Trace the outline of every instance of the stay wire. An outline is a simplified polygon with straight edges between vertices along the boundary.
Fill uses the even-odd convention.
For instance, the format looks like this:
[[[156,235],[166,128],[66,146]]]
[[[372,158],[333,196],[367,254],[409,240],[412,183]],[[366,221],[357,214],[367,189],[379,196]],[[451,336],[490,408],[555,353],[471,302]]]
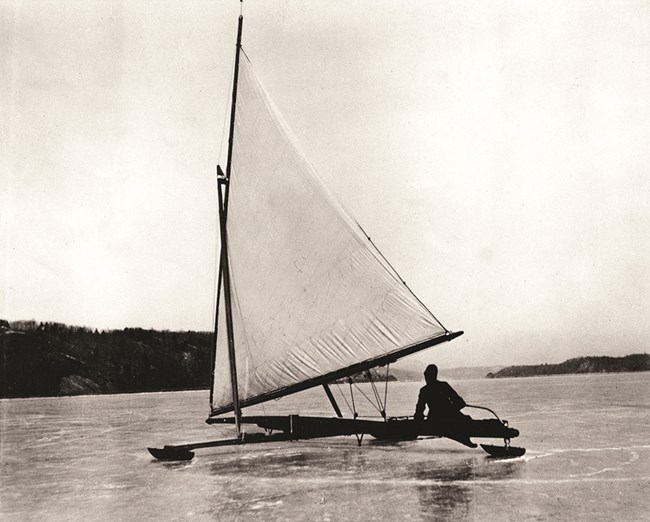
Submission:
[[[394,267],[383,254],[379,248],[375,244],[360,224],[355,218],[354,220],[356,224],[369,242],[379,254],[383,260],[390,268],[393,272],[393,274],[406,288],[409,292],[416,300],[434,319],[445,331],[447,333],[451,333],[431,311],[419,298],[408,285],[404,279],[400,275]]]
[[[374,394],[380,414],[385,418],[385,410],[375,383],[371,373],[369,369],[367,372],[367,376],[371,385],[372,390]]]
[[[352,406],[353,418],[357,418],[358,417],[358,413],[356,411],[356,407],[354,399],[353,389],[352,386],[353,383],[351,378],[348,378],[349,385],[350,389],[351,398]]]
[[[386,372],[384,384],[384,402],[383,406],[385,412],[387,408],[387,394],[388,386],[389,368],[390,364],[389,362],[386,366]]]
[[[351,379],[350,380],[350,388],[352,393],[352,385],[354,384],[354,386],[365,399],[381,414],[381,408],[374,404],[374,403],[361,389],[356,383],[353,383]]]
[[[354,413],[353,409],[348,401],[346,396],[341,389],[340,385],[337,381],[336,385],[337,389],[339,392],[349,410],[353,413]]]

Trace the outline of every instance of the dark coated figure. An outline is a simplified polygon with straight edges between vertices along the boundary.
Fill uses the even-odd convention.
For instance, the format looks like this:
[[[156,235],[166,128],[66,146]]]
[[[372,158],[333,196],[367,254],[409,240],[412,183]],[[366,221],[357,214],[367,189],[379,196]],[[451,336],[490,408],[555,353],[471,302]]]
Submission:
[[[428,406],[427,421],[434,421],[447,431],[451,431],[460,435],[465,432],[469,423],[472,419],[459,411],[466,406],[466,402],[458,394],[447,382],[437,380],[438,369],[436,365],[432,364],[426,368],[424,373],[426,385],[420,389],[414,417],[417,420],[424,420],[424,408]],[[462,436],[463,443],[472,447],[477,446],[469,441],[469,437],[465,442],[466,436]]]

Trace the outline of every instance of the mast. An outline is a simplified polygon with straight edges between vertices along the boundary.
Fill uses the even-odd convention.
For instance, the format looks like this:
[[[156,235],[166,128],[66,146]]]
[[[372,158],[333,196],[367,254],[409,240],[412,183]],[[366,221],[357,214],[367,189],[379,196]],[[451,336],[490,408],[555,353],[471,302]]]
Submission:
[[[231,114],[229,132],[228,151],[226,171],[226,176],[228,182],[230,180],[233,145],[233,139],[235,120],[235,112],[237,96],[237,89],[239,70],[239,62],[240,56],[243,21],[243,17],[240,13],[238,20],[238,29],[236,47],[236,52],[234,69],[233,88],[232,95]],[[226,187],[225,210],[227,210],[227,200],[228,191]]]
[[[238,393],[237,371],[236,366],[234,333],[233,329],[231,291],[229,266],[227,232],[227,216],[229,193],[229,184],[231,172],[237,94],[237,90],[243,21],[241,13],[238,19],[238,26],[233,84],[226,173],[224,173],[218,165],[218,197],[220,228],[221,245],[220,262],[218,278],[213,356],[213,373],[216,356],[219,303],[219,298],[222,280],[223,281],[228,343],[228,349],[233,406],[237,436],[241,438],[241,411]]]
[[[235,355],[235,348],[232,315],[232,306],[227,241],[227,237],[226,216],[223,196],[221,190],[222,183],[227,188],[227,180],[220,179],[218,189],[218,198],[222,247],[221,250],[221,272],[223,281],[227,331],[228,341],[228,348],[233,405],[235,416],[235,423],[238,437],[241,437],[241,412],[238,393],[237,373]]]

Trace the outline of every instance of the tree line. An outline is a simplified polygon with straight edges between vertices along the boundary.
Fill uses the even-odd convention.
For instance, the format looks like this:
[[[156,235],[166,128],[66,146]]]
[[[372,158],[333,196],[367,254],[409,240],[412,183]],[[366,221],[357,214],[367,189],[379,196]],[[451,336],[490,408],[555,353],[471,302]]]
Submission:
[[[524,377],[550,375],[572,374],[650,371],[650,354],[633,354],[621,357],[596,356],[582,357],[570,359],[558,364],[550,364],[515,366],[506,367],[494,373],[488,373],[486,377],[491,378],[514,377]]]
[[[0,397],[23,397],[69,395],[93,393],[119,393],[208,388],[210,384],[212,334],[208,332],[158,330],[135,328],[116,330],[102,330],[73,326],[52,322],[0,320]]]

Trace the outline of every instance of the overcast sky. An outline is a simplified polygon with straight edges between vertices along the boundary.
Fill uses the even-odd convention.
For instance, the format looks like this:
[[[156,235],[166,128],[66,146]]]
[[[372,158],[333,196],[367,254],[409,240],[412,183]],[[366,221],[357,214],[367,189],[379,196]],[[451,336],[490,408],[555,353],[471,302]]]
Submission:
[[[449,330],[466,330],[462,338],[436,349],[435,359],[444,366],[555,362],[580,354],[620,355],[649,350],[650,322],[650,4],[646,1],[366,1],[297,2],[249,0],[244,6],[244,47],[259,77],[322,177],[413,289]],[[215,165],[225,165],[228,109],[239,3],[233,0],[176,2],[100,1],[0,1],[0,62],[2,69],[0,126],[2,318],[61,322],[102,328],[141,327],[208,330],[212,328],[217,236]]]

